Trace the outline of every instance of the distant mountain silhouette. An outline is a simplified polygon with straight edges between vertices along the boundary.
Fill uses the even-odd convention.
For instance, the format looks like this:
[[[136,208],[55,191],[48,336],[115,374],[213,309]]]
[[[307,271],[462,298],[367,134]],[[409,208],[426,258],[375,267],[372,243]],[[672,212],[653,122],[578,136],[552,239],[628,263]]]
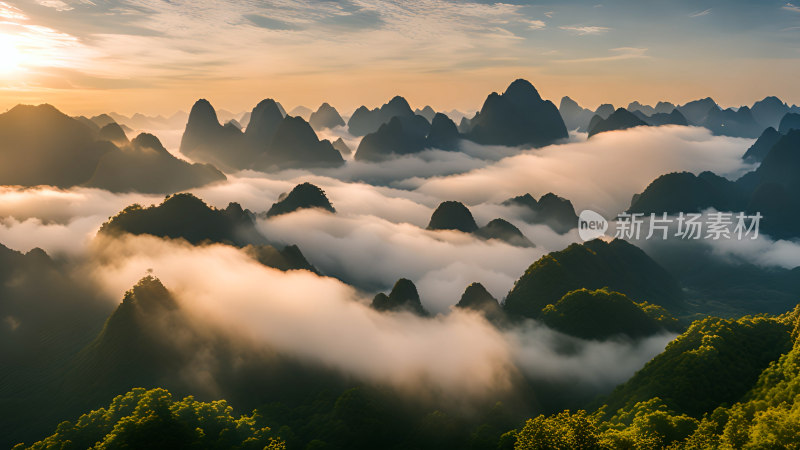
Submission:
[[[614,336],[623,335],[632,338],[651,336],[664,331],[678,331],[677,321],[663,308],[645,303],[636,303],[623,294],[605,289],[590,290],[586,289],[579,289],[566,294],[555,303],[544,308],[541,319],[547,326],[567,334],[585,339],[606,340]]]
[[[301,117],[308,122],[313,112],[310,108],[300,105],[298,105],[290,111],[289,110],[288,114],[284,111],[283,116],[289,115],[290,116]]]
[[[425,144],[425,148],[432,148],[444,150],[458,150],[461,137],[457,127],[453,121],[447,115],[440,113],[436,113],[433,117],[428,135]]]
[[[757,169],[737,180],[737,184],[752,192],[746,209],[750,213],[760,212],[764,217],[762,221],[762,230],[776,238],[792,238],[800,236],[800,229],[798,225],[800,218],[800,151],[800,129],[792,129],[778,141],[766,155]]]
[[[581,244],[573,244],[563,250],[545,255],[529,267],[507,295],[504,305],[506,312],[523,317],[538,318],[547,305],[555,304],[567,293],[581,288],[596,289],[605,287],[623,293],[636,302],[645,301],[662,306],[672,311],[683,309],[683,294],[676,280],[664,269],[638,248],[623,240],[616,239],[610,242],[594,240]]]
[[[316,112],[312,113],[308,121],[314,130],[320,130],[332,128],[339,126],[346,126],[344,121],[336,109],[327,103],[323,103]]]
[[[498,218],[492,220],[486,225],[474,232],[478,236],[485,239],[493,239],[500,240],[519,247],[532,247],[536,246],[515,226],[502,218]]]
[[[455,201],[445,201],[439,205],[432,215],[429,223],[427,229],[432,230],[456,230],[468,233],[473,233],[479,229],[469,209],[462,203]]]
[[[488,240],[493,239],[500,240],[512,245],[522,247],[534,247],[535,245],[528,239],[523,234],[518,228],[504,219],[498,218],[491,221],[483,227],[479,228],[468,208],[462,203],[455,201],[445,201],[440,204],[432,215],[427,228],[429,230],[455,230],[472,234],[481,239]]]
[[[260,102],[254,107],[250,113],[249,121],[244,133],[244,140],[248,148],[243,150],[242,158],[236,162],[238,168],[248,168],[256,158],[266,151],[267,147],[271,142],[277,131],[284,119],[284,114],[281,113],[277,103],[272,99],[265,99]]]
[[[633,114],[643,121],[652,126],[673,125],[680,125],[684,126],[688,125],[688,122],[684,116],[677,109],[673,109],[673,111],[669,113],[655,113],[649,116],[639,111],[632,112]]]
[[[129,144],[130,142],[121,126],[114,122],[110,122],[99,130],[97,139],[109,141],[118,146],[123,146]]]
[[[180,145],[180,152],[196,161],[209,163],[225,171],[233,171],[246,168],[253,159],[249,148],[246,144],[241,130],[233,126],[224,126],[220,124],[213,106],[206,99],[200,99],[192,107]]]
[[[425,149],[426,145],[426,137],[430,127],[426,119],[421,116],[395,116],[387,123],[381,125],[376,132],[368,134],[362,139],[354,156],[355,160],[380,161],[398,155],[417,153]]]
[[[668,114],[672,113],[676,109],[675,105],[669,102],[659,101],[655,107],[648,105],[644,105],[637,101],[632,101],[625,109],[633,113],[639,112],[646,116],[651,117],[655,115]]]
[[[565,123],[566,127],[570,130],[577,130],[581,132],[585,132],[588,126],[588,124],[594,114],[591,110],[582,107],[567,95],[561,99],[559,111]]]
[[[106,189],[115,192],[171,193],[202,186],[215,182],[227,180],[225,175],[210,164],[191,164],[175,157],[166,150],[155,136],[143,132],[129,143],[108,152],[100,158],[94,173],[85,185]],[[101,130],[101,137],[103,132],[116,127],[116,132],[122,132],[116,124],[109,124]]]
[[[428,314],[422,306],[415,284],[408,279],[402,278],[396,282],[389,295],[381,293],[377,294],[373,300],[372,307],[379,311],[386,311],[399,312],[401,311],[410,312],[420,316],[427,316]]]
[[[466,117],[462,117],[458,125],[458,131],[462,134],[468,134],[471,128],[470,120]]]
[[[95,135],[99,133],[100,127],[94,122],[90,119],[84,116],[75,116],[71,118],[76,120],[88,128]]]
[[[402,96],[396,96],[387,103],[378,108],[370,110],[364,106],[359,107],[350,118],[348,122],[348,129],[351,134],[355,136],[363,136],[378,131],[381,125],[389,123],[393,117],[407,118],[411,118],[415,116],[407,101]]]
[[[794,193],[800,193],[800,128],[791,130],[783,136],[777,142],[764,157],[760,166],[753,172],[742,177],[741,182],[752,187],[754,179],[758,184],[769,183],[777,183],[785,187]]]
[[[536,89],[527,80],[519,79],[511,83],[503,94],[492,93],[486,99],[480,111],[470,121],[470,128],[467,138],[481,144],[514,146],[529,145],[537,147],[548,145],[568,137],[567,129],[558,110],[552,102],[542,99]]]
[[[761,127],[770,127],[777,128],[782,117],[792,109],[778,97],[770,96],[754,103],[750,108],[751,113]]]
[[[715,101],[709,97],[703,99],[692,101],[677,107],[677,109],[681,112],[691,125],[703,126],[709,113],[713,109],[719,109],[719,108]]]
[[[104,113],[94,116],[89,119],[98,126],[96,127],[102,128],[112,123],[118,123],[109,115]]]
[[[526,207],[530,212],[523,215],[523,219],[528,223],[543,224],[548,226],[558,233],[562,234],[566,233],[577,226],[578,221],[578,217],[571,202],[552,193],[548,193],[542,196],[538,201],[528,193],[505,201],[503,205],[514,205]]]
[[[653,181],[642,194],[634,195],[630,211],[647,213],[676,212],[696,212],[712,207],[719,211],[761,213],[760,232],[780,239],[800,237],[796,223],[800,220],[800,156],[800,130],[792,130],[787,134],[779,137],[777,141],[766,153],[757,169],[744,175],[734,182],[705,171],[699,177],[686,173],[664,175]],[[762,149],[756,154],[764,154]]]
[[[335,213],[335,210],[326,196],[323,190],[313,184],[305,182],[296,186],[288,193],[282,194],[277,202],[273,204],[267,213],[267,217],[271,217],[292,212],[299,209],[314,208],[319,208],[330,212]]]
[[[605,119],[598,115],[593,118],[588,130],[588,135],[590,138],[596,134],[611,131],[628,129],[639,126],[647,126],[648,124],[623,108],[619,108]]]
[[[426,118],[429,122],[432,122],[434,118],[437,113],[431,106],[426,105],[423,109],[415,109],[414,112],[415,115],[419,115]]]
[[[769,96],[761,100],[754,103],[750,110],[754,118],[762,128],[767,127],[777,128],[782,117],[791,110],[789,106],[778,98],[774,96]]]
[[[594,114],[598,116],[603,119],[606,119],[614,113],[616,109],[612,104],[600,104]]]
[[[675,105],[669,102],[659,101],[655,107],[654,109],[654,113],[659,114],[664,113],[668,114],[672,112],[672,111],[676,109]]]
[[[37,106],[19,105],[0,115],[0,185],[20,185],[24,186],[49,185],[65,188],[82,184],[91,177],[101,157],[106,153],[114,150],[114,146],[108,142],[95,140],[95,132],[79,121],[63,114],[51,105],[45,104]]]
[[[462,295],[459,301],[455,306],[457,308],[472,310],[482,313],[487,319],[493,322],[501,321],[505,319],[505,314],[499,303],[485,288],[482,284],[477,282],[469,285]]]
[[[0,184],[31,186],[36,185],[52,185],[64,188],[81,185],[101,188],[117,192],[171,193],[224,180],[225,176],[214,167],[203,164],[190,164],[171,155],[152,134],[142,134],[129,143],[123,127],[112,120],[96,132],[81,121],[68,117],[50,105],[18,106],[0,116]]]
[[[800,129],[800,113],[787,113],[781,118],[778,130],[781,134],[787,134],[790,130],[795,129]]]
[[[243,114],[238,121],[245,129],[249,124],[251,117],[251,111],[248,111]]]
[[[328,140],[320,141],[308,122],[299,117],[288,116],[283,119],[265,152],[260,155],[253,164],[254,169],[265,170],[301,167],[333,167],[341,165],[344,161],[341,155]]]
[[[740,137],[755,138],[759,136],[763,128],[755,119],[751,113],[749,107],[743,106],[737,110],[729,109],[722,110],[718,108],[712,108],[708,113],[705,120],[701,125],[707,128],[717,135]]]
[[[181,152],[195,160],[210,163],[226,171],[234,171],[251,168],[259,170],[268,170],[299,167],[326,167],[339,165],[343,163],[341,156],[328,141],[320,141],[308,123],[300,117],[287,116],[283,118],[279,104],[271,99],[262,100],[251,112],[247,128],[244,133],[238,127],[228,124],[224,126],[220,125],[213,107],[205,100],[201,99],[196,102],[192,109],[181,143]]]
[[[658,214],[665,213],[672,214],[696,212],[712,207],[722,211],[733,211],[741,208],[745,193],[739,191],[735,183],[710,172],[703,172],[699,176],[686,172],[664,174],[654,180],[641,194],[634,196],[629,212],[649,214],[653,213]]]
[[[768,127],[755,142],[746,152],[742,157],[745,160],[749,162],[761,162],[769,151],[778,141],[783,136],[774,127]]]
[[[640,112],[646,116],[650,116],[656,113],[655,108],[649,105],[643,105],[638,101],[634,101],[630,103],[625,109],[632,113]]]
[[[348,155],[352,153],[352,151],[340,136],[336,141],[335,140],[332,144],[334,148],[335,149],[340,152],[341,155]]]
[[[161,115],[149,116],[143,114],[137,113],[130,117],[113,112],[106,114],[101,114],[92,118],[101,127],[108,123],[109,117],[120,125],[128,132],[133,132],[136,130],[169,130],[181,128],[185,126],[189,115],[183,111],[178,111],[167,118]],[[233,117],[226,117],[226,121]]]

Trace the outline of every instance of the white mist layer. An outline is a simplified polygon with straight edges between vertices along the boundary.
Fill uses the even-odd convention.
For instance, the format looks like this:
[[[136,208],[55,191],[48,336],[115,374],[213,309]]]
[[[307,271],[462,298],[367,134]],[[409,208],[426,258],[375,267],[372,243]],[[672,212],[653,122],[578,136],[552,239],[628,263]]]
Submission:
[[[118,298],[150,269],[176,296],[181,306],[196,317],[222,327],[232,333],[285,354],[329,367],[366,381],[418,393],[443,395],[456,399],[482,399],[512,391],[519,376],[571,381],[589,387],[610,387],[628,377],[664,348],[671,336],[659,336],[639,342],[619,341],[589,342],[568,338],[532,322],[508,331],[498,331],[477,314],[459,311],[429,319],[406,313],[380,313],[371,309],[354,289],[332,278],[320,277],[306,271],[283,272],[262,266],[234,248],[221,245],[194,247],[179,241],[167,241],[152,237],[128,237],[124,239],[99,239],[92,246],[93,262],[87,270],[111,297]],[[571,339],[574,351],[564,355],[556,350],[558,339]]]

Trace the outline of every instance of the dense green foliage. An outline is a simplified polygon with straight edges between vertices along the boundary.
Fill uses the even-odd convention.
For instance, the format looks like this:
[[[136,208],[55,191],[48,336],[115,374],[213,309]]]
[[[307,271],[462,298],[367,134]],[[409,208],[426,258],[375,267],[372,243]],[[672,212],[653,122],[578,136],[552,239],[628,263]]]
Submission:
[[[202,200],[187,192],[166,197],[162,204],[146,207],[136,204],[129,206],[101,226],[100,233],[117,234],[125,233],[136,234],[148,234],[161,237],[186,239],[190,243],[212,242],[229,243],[240,245],[259,242],[249,238],[258,236],[253,227],[253,221],[250,213],[243,210],[237,203],[232,203],[224,210],[218,210],[205,204]]]
[[[712,319],[697,322],[632,379],[615,392],[609,401],[614,402],[616,397],[625,396],[630,400],[620,410],[606,404],[594,414],[565,412],[530,419],[516,435],[516,449],[628,448],[645,449],[669,448],[694,449],[719,448],[798,448],[800,444],[800,306],[793,312],[777,318],[747,317],[736,321]],[[774,348],[785,352],[782,356],[769,360]],[[661,393],[678,397],[670,399],[660,397]],[[769,342],[777,337],[780,342]]]
[[[144,449],[175,449],[192,448],[215,449],[259,449],[278,450],[286,448],[282,440],[276,439],[262,417],[257,414],[235,418],[232,407],[222,400],[207,403],[195,401],[191,396],[177,402],[167,390],[137,388],[125,394],[116,397],[108,407],[95,410],[83,415],[73,423],[68,421],[60,423],[54,434],[28,447],[32,449],[60,448],[64,450],[77,449],[117,449],[121,448]],[[21,444],[14,448],[27,448]]]
[[[627,382],[616,389],[607,400],[609,411],[615,411],[619,408],[631,406],[658,396],[673,410],[695,416],[711,411],[719,405],[736,401],[752,387],[759,375],[769,364],[791,348],[790,329],[784,320],[762,317],[745,317],[737,320],[730,319],[708,318],[694,322],[687,331],[670,343],[664,351],[649,362]]]
[[[572,244],[564,250],[547,254],[532,264],[515,284],[505,299],[505,308],[509,313],[537,319],[545,307],[556,302],[569,292],[580,288],[597,289],[605,287],[623,293],[638,303],[644,301],[665,307],[674,312],[683,308],[683,296],[677,281],[665,270],[638,248],[622,240],[616,239],[611,242],[595,240],[580,244]]]
[[[546,306],[542,312],[541,320],[550,327],[570,335],[587,339],[605,339],[621,334],[636,338],[651,335],[665,330],[676,331],[678,326],[677,321],[664,308],[644,302],[636,304],[623,294],[605,289],[592,290],[580,289],[568,293],[554,304]]]

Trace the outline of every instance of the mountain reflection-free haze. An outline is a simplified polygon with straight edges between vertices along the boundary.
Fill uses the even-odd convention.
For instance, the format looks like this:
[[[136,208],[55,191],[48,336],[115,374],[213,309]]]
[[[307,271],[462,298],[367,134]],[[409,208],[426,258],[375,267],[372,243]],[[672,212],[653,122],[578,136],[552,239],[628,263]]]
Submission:
[[[795,75],[800,67],[800,4],[782,1],[563,2],[415,1],[267,1],[33,0],[0,2],[0,448],[435,449],[793,448],[800,440],[800,95]]]

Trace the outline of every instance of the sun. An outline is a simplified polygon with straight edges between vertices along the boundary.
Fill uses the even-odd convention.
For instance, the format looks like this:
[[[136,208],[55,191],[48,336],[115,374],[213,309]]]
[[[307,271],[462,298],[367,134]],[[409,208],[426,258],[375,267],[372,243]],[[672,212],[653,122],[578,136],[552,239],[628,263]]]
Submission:
[[[13,39],[7,35],[0,35],[0,74],[7,74],[16,71],[19,67],[22,57],[20,52],[14,43]]]

